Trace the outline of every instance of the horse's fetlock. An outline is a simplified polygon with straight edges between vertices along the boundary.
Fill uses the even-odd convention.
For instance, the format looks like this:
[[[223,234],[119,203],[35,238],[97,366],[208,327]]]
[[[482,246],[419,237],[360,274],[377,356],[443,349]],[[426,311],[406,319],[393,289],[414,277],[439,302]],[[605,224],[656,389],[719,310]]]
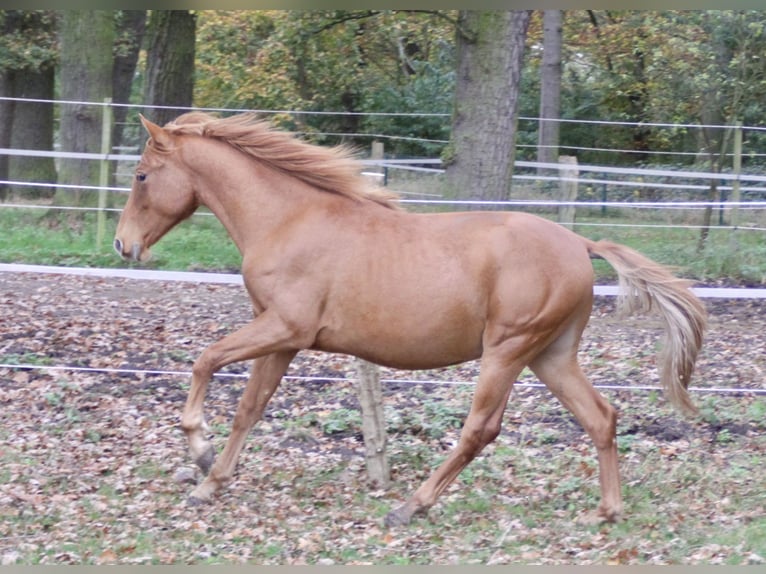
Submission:
[[[188,437],[191,435],[196,433],[202,427],[198,421],[192,421],[181,419],[180,426],[185,435]]]
[[[225,474],[219,471],[216,471],[215,467],[213,467],[210,472],[209,477],[210,480],[215,482],[217,486],[217,489],[223,487],[227,484],[232,481],[233,475],[231,474]]]

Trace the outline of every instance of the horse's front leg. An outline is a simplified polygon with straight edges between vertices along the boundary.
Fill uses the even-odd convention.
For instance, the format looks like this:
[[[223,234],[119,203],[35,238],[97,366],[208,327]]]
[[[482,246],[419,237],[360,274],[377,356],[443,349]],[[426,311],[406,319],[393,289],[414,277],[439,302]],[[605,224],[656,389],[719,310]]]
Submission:
[[[284,374],[296,353],[292,350],[268,355],[255,359],[248,382],[238,404],[232,427],[232,431],[221,455],[212,466],[204,481],[195,488],[188,499],[191,504],[199,504],[207,500],[232,478],[238,459],[250,430],[261,418],[268,402],[279,385]]]
[[[186,436],[192,458],[206,476],[215,460],[215,450],[205,437],[207,426],[204,419],[203,404],[207,388],[214,371],[203,373],[197,366],[197,361],[193,370],[191,386],[185,405],[181,420],[181,426]]]
[[[215,467],[215,450],[205,437],[205,428],[203,404],[208,384],[214,373],[224,366],[235,362],[274,355],[273,362],[262,361],[269,368],[259,369],[260,361],[256,362],[235,418],[235,427],[229,441],[232,445],[244,440],[244,436],[233,441],[243,423],[251,420],[248,430],[260,416],[296,351],[305,346],[303,339],[296,330],[291,328],[275,313],[266,311],[249,324],[208,347],[194,363],[191,387],[181,419],[181,426],[187,437],[191,456],[204,473],[209,474]],[[196,488],[192,495],[192,502],[206,501],[230,473],[236,463],[236,456],[241,448],[241,443],[237,449],[229,448],[224,467],[219,466],[220,479],[206,480]]]

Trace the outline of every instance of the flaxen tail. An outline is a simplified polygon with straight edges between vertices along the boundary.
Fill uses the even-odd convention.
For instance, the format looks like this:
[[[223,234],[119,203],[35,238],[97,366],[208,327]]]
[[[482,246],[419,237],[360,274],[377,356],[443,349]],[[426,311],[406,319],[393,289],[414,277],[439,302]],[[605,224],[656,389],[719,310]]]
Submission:
[[[659,364],[660,379],[667,398],[682,411],[689,413],[697,413],[687,391],[706,327],[706,312],[703,304],[691,290],[689,281],[675,277],[667,268],[654,262],[630,248],[605,241],[593,242],[586,240],[591,257],[603,258],[615,269],[619,278],[618,308],[628,313],[657,309],[664,323],[665,333]]]

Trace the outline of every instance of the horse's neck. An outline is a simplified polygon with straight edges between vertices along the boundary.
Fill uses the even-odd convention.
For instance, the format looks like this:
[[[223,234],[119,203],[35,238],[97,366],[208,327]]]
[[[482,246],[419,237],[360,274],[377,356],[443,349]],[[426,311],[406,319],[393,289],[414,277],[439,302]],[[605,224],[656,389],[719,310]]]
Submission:
[[[291,219],[295,218],[299,212],[306,209],[306,197],[312,192],[306,189],[306,185],[284,175],[250,161],[246,158],[238,157],[227,163],[227,170],[210,170],[199,181],[198,194],[200,203],[210,209],[222,223],[243,255],[247,249],[259,244],[261,239],[270,235],[275,229]]]

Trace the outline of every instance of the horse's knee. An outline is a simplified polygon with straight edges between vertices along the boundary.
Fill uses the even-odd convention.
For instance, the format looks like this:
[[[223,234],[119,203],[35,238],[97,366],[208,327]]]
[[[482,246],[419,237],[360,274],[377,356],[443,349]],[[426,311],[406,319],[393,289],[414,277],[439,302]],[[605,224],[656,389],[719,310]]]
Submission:
[[[186,408],[180,418],[180,426],[184,433],[188,436],[195,433],[202,432],[205,426],[204,415],[197,411]]]

